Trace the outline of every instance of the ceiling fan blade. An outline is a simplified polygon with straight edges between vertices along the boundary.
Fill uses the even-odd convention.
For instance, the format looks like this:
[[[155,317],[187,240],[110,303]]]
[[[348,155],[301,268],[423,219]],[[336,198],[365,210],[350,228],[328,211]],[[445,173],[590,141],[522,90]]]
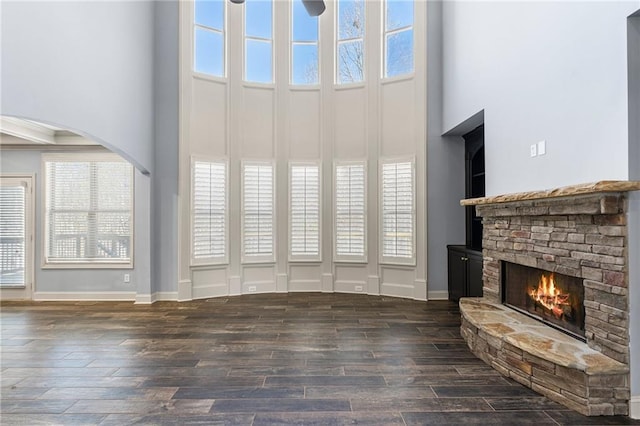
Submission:
[[[310,16],[318,16],[324,12],[326,7],[324,0],[302,0],[302,2]]]

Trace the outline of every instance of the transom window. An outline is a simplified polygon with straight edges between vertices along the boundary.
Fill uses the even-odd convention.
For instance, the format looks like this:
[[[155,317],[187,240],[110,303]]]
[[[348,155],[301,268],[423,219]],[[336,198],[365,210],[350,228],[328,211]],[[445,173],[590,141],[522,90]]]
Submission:
[[[319,83],[318,35],[318,17],[309,16],[301,0],[291,0],[291,22],[292,26],[291,35],[291,83],[294,85],[315,85]]]
[[[414,37],[413,33],[414,17],[414,4],[413,0],[384,0],[384,25],[383,32],[384,56],[383,77],[394,77],[412,73],[414,69]]]
[[[364,47],[365,25],[365,0],[337,0],[337,7],[336,32],[336,83],[341,84],[355,83],[364,81]]]
[[[194,71],[201,73],[224,78],[225,72],[225,16],[226,0],[196,0],[194,3]]]
[[[53,155],[44,157],[45,224],[45,250],[44,259],[45,265],[71,265],[75,267],[98,265],[103,268],[105,265],[132,266],[133,232],[133,167],[116,155],[65,154],[58,156]]]
[[[245,24],[244,32],[245,66],[244,75],[245,81],[260,83],[273,83],[273,2],[270,0],[246,0],[244,7],[244,26]]]

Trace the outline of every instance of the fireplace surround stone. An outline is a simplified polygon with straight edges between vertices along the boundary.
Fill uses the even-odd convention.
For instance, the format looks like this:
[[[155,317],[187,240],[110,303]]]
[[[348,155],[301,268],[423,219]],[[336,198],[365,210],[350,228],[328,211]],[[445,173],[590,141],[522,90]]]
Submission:
[[[474,354],[504,374],[550,398],[586,415],[600,415],[629,414],[629,335],[627,199],[626,192],[640,189],[640,183],[606,181],[553,190],[462,200],[462,205],[475,205],[477,214],[483,218],[483,299],[461,299],[462,324],[461,333]],[[530,343],[546,326],[503,306],[501,288],[502,260],[584,279],[585,343],[575,340],[575,344],[567,344],[568,337],[555,330],[544,333],[548,351],[536,352]],[[562,351],[579,354],[584,362],[564,362]],[[512,327],[495,320],[498,312],[508,312]]]

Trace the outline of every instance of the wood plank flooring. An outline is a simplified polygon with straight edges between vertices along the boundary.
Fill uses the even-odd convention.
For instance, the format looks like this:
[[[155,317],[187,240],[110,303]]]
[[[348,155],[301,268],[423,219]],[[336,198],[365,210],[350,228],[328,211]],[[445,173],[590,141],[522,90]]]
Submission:
[[[1,421],[2,425],[73,424],[121,425],[125,424],[338,425],[534,424],[538,425],[615,424],[639,424],[626,417],[588,418],[571,411],[498,374],[471,354],[459,335],[460,315],[456,304],[449,302],[421,302],[385,297],[339,294],[304,293],[239,296],[182,303],[157,303],[151,306],[128,303],[1,303]]]

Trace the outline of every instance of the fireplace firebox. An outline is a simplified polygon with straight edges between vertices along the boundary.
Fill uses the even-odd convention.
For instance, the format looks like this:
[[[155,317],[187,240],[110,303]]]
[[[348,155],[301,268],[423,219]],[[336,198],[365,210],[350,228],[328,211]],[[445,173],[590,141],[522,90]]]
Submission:
[[[582,341],[586,341],[585,332],[584,287],[582,278],[560,274],[518,264],[502,261],[503,270],[502,297],[504,304],[544,323],[560,330]]]

